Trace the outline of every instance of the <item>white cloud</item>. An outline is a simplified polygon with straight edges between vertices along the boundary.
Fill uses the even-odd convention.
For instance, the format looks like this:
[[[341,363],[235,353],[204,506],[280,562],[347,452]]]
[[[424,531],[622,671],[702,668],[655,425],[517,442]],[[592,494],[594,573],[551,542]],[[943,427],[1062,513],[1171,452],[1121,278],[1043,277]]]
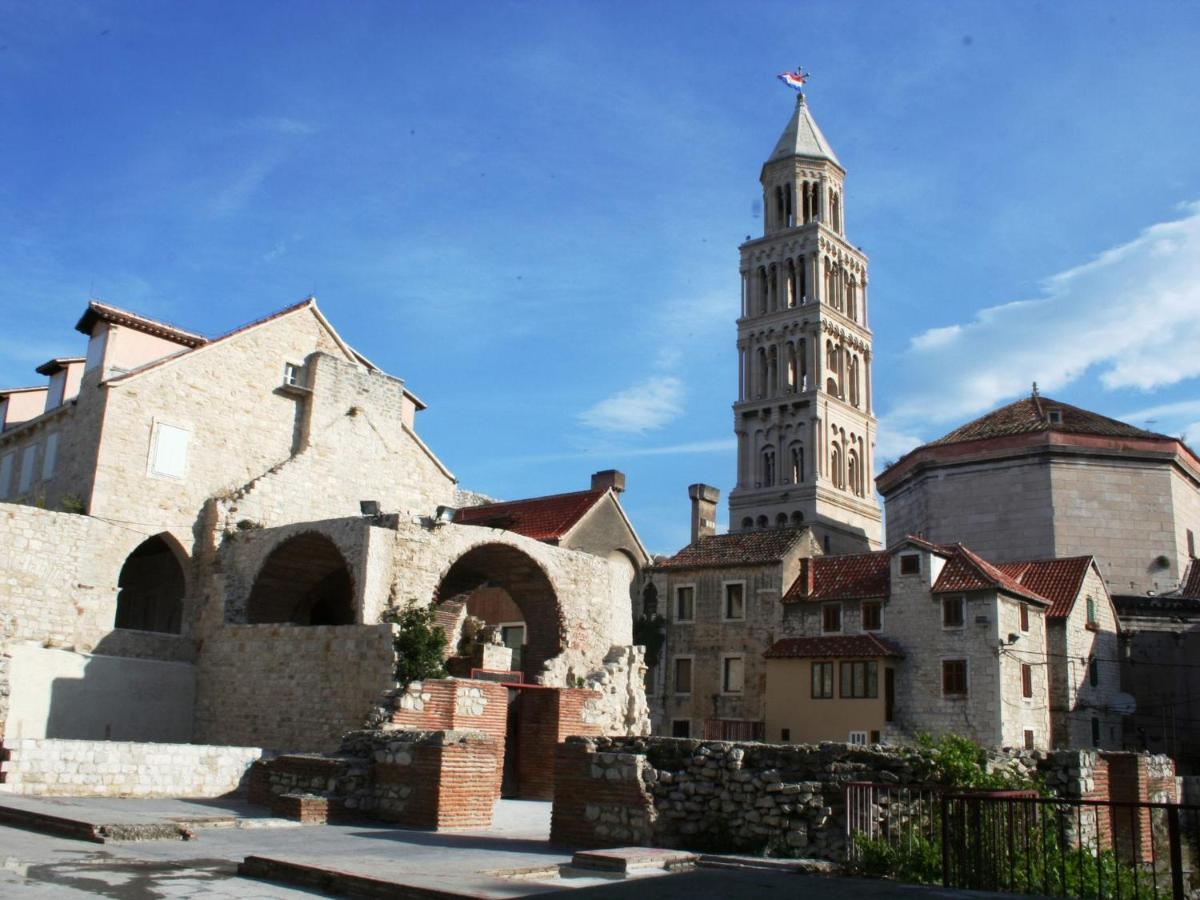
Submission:
[[[1150,390],[1200,375],[1200,204],[1188,204],[1182,218],[1149,227],[1134,240],[1098,255],[1094,260],[1046,279],[1041,297],[984,309],[971,321],[931,329],[913,338],[901,361],[893,389],[899,398],[886,417],[899,432],[917,427],[917,423],[957,421],[1026,391],[1033,380],[1046,392],[1058,390],[1092,371],[1106,388],[1133,387]]]
[[[682,413],[683,384],[679,378],[672,376],[653,376],[636,385],[616,393],[579,414],[579,418],[585,425],[602,430],[630,433],[640,433],[661,427]]]

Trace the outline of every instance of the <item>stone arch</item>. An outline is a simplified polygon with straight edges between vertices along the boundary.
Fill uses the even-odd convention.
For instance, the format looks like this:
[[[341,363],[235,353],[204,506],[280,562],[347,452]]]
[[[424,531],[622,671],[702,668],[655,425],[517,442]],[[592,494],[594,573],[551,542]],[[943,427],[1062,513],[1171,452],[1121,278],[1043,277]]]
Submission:
[[[147,538],[131,552],[123,564],[118,579],[119,591],[117,597],[114,627],[121,629],[180,634],[182,630],[183,600],[187,591],[187,581],[183,564],[187,556],[173,536],[164,533]]]
[[[518,548],[503,543],[483,543],[468,549],[452,563],[441,578],[433,598],[435,602],[468,597],[481,588],[500,588],[521,613],[526,628],[521,669],[527,681],[535,681],[543,671],[546,663],[563,652],[566,644],[565,622],[562,609],[552,582],[538,562]]]
[[[345,559],[338,547],[328,536],[315,532],[304,532],[283,540],[271,551],[260,569],[248,598],[246,608],[247,622],[251,624],[284,623],[299,625],[349,625],[357,622],[353,579]]]

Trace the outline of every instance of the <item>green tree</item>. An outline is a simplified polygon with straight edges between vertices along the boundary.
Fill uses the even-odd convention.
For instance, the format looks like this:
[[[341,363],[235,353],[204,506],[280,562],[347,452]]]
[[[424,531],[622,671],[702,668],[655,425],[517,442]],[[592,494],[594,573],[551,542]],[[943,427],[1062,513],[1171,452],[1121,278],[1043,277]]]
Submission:
[[[416,600],[410,600],[403,608],[391,607],[380,617],[382,622],[398,626],[393,643],[396,656],[395,680],[403,685],[432,678],[445,677],[447,673],[443,663],[447,637],[442,627],[436,624],[433,608],[419,605]]]

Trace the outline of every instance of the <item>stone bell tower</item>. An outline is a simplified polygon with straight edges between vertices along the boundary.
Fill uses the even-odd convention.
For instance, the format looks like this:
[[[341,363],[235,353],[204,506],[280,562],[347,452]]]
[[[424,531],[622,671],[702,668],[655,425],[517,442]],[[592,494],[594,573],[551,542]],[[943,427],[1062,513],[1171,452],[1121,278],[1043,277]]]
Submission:
[[[867,258],[845,239],[844,170],[810,112],[804,94],[799,93],[792,116],[761,172],[765,234],[740,245],[741,313],[738,322],[739,395],[733,406],[738,448],[737,483],[729,498],[731,532],[808,524],[829,553],[850,553],[881,547],[881,515],[873,484],[874,447],[877,425],[873,412],[871,377],[872,334],[868,327]]]

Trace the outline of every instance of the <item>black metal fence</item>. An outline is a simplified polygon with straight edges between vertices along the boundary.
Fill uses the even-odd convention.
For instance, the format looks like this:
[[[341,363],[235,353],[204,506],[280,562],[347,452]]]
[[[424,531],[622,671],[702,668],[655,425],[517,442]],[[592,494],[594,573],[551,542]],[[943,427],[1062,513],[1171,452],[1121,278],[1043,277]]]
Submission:
[[[950,887],[1069,897],[1122,898],[1200,898],[1200,806],[1037,797],[1033,792],[951,793],[934,786],[913,787],[859,782],[846,787],[848,860],[855,869]]]

